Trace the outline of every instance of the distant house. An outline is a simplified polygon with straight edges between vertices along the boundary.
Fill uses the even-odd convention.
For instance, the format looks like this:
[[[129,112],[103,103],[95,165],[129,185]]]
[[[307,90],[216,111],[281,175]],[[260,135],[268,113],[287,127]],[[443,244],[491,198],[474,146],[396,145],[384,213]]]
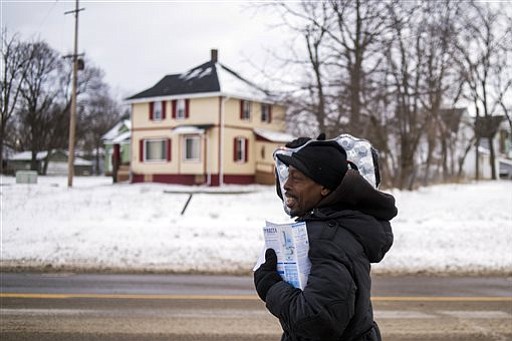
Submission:
[[[67,175],[68,171],[68,152],[61,150],[55,150],[50,153],[46,175]],[[8,159],[7,166],[10,172],[15,172],[19,170],[30,170],[32,156],[32,152],[28,151],[12,154]],[[74,174],[80,176],[91,175],[93,163],[89,161],[75,156],[74,163]],[[38,152],[36,156],[37,170],[38,174],[43,174],[43,169],[44,161],[48,154],[47,150],[42,152]]]
[[[416,170],[417,177],[422,177],[426,179],[437,181],[441,179],[443,166],[446,165],[450,173],[468,179],[475,179],[477,171],[477,156],[478,158],[478,179],[492,179],[490,160],[490,151],[488,138],[484,137],[494,134],[493,143],[495,154],[496,169],[500,172],[502,177],[507,178],[512,177],[512,158],[510,126],[502,116],[493,116],[487,119],[481,118],[477,119],[469,114],[467,108],[444,108],[439,111],[439,119],[436,123],[435,129],[436,138],[440,141],[430,156],[430,167],[427,169],[428,133],[424,135],[420,143],[419,166]],[[479,141],[478,156],[476,148],[475,129],[482,136]],[[487,129],[495,133],[486,133]],[[442,148],[446,149],[444,154]]]
[[[106,175],[112,175],[113,169],[113,159],[115,152],[119,154],[121,171],[125,171],[125,176],[120,180],[128,180],[129,168],[131,156],[131,123],[130,119],[123,119],[102,136],[102,140],[104,145],[105,156],[104,163],[104,171]]]
[[[464,161],[462,165],[462,175],[468,178],[472,179],[476,178],[477,168],[477,153],[475,141],[475,123],[476,121],[476,130],[481,136],[478,147],[478,177],[481,179],[492,179],[492,174],[490,160],[490,150],[489,141],[487,137],[491,132],[495,132],[493,139],[493,146],[495,153],[495,164],[498,175],[503,178],[512,178],[512,136],[510,126],[504,116],[492,116],[487,118],[481,117],[478,120],[474,117],[470,116],[466,109],[451,109],[451,115],[445,115],[445,117],[451,117],[450,126],[453,133],[457,135],[456,155],[458,160],[465,154]]]
[[[156,182],[175,183],[191,185],[200,184],[215,186],[226,184],[273,183],[274,175],[272,154],[275,148],[293,139],[291,135],[285,133],[285,107],[277,102],[266,92],[219,62],[217,50],[211,50],[211,59],[207,62],[181,74],[167,75],[150,88],[127,98],[127,102],[131,105],[131,176],[133,182]]]
[[[503,115],[496,115],[485,118],[484,116],[476,120],[477,130],[481,137],[479,143],[479,177],[482,179],[491,179],[492,173],[490,163],[490,148],[488,135],[494,133],[493,140],[493,147],[495,155],[495,167],[497,171],[497,176],[506,179],[512,179],[512,134],[510,124]],[[472,174],[476,174],[476,151],[474,147],[470,153],[469,162]]]

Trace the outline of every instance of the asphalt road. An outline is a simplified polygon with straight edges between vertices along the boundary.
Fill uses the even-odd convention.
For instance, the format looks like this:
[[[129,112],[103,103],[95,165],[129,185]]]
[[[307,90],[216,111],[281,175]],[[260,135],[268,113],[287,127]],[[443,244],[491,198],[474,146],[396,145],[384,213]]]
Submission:
[[[71,274],[60,273],[53,274],[0,273],[0,335],[2,340],[227,340],[279,340],[280,327],[276,319],[266,311],[263,303],[259,301],[252,287],[252,278],[227,276],[145,275]],[[512,278],[444,277],[375,277],[373,295],[375,318],[381,327],[384,340],[512,340]]]

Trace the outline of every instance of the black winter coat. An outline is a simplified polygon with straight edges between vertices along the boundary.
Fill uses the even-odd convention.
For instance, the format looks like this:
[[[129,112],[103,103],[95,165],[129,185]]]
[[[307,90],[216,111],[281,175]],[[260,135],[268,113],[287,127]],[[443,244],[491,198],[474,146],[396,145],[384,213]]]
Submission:
[[[304,291],[295,288],[283,281],[273,285],[267,293],[266,304],[269,311],[279,319],[284,332],[282,340],[298,341],[307,340],[381,340],[377,325],[373,320],[373,312],[370,299],[371,284],[370,271],[370,263],[380,262],[391,246],[393,237],[389,221],[397,214],[393,196],[374,190],[356,171],[349,171],[338,189],[323,200],[320,206],[299,220],[306,221],[310,247],[309,254],[311,269]]]

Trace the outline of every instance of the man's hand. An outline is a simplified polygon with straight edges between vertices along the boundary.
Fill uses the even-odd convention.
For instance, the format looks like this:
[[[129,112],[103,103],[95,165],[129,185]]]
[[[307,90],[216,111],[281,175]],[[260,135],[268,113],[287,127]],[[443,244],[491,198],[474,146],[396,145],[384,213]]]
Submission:
[[[265,261],[254,273],[254,281],[257,293],[260,298],[264,301],[266,301],[267,292],[272,286],[282,280],[281,276],[277,272],[277,255],[273,249],[267,249],[265,253]]]

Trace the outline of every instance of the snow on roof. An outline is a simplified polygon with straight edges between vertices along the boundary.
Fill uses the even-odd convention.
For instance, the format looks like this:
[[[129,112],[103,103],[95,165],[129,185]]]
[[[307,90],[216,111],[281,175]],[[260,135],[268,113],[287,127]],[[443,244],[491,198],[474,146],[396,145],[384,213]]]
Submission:
[[[125,142],[131,139],[131,131],[129,130],[123,133],[122,133],[116,137],[110,142],[113,144],[118,144],[124,142]]]
[[[172,131],[173,133],[178,134],[203,134],[205,130],[205,129],[195,126],[179,126],[172,129]]]
[[[295,137],[293,135],[286,133],[255,128],[253,132],[263,138],[272,142],[284,143],[292,141]]]
[[[129,130],[131,129],[131,122],[128,118],[124,120],[120,121],[106,133],[100,138],[103,140],[112,140],[116,138],[119,134],[119,130],[124,126],[125,127]],[[123,133],[125,132],[121,133],[121,134],[125,134]]]
[[[211,75],[212,71],[212,67],[208,67],[204,69],[200,68],[196,68],[188,71],[187,72],[180,75],[179,78],[185,80],[190,80],[196,78],[196,79],[203,78],[203,77]]]
[[[257,86],[244,79],[226,67],[219,63],[215,63],[216,69],[221,92],[226,95],[239,98],[244,98],[256,100],[265,102],[269,100],[268,94]]]
[[[32,152],[30,151],[25,151],[23,152],[17,153],[13,155],[8,159],[11,161],[28,161],[32,160]],[[36,156],[36,160],[43,160],[47,155],[47,151],[41,151],[43,152],[38,152]]]
[[[9,161],[31,161],[32,157],[32,152],[30,151],[25,151],[13,155],[13,156],[9,158]],[[75,157],[74,164],[76,166],[91,166],[93,161],[89,161],[78,157]],[[42,151],[37,153],[36,160],[41,161],[46,158],[46,157],[48,153],[47,151]],[[64,151],[65,154],[68,155],[68,151]],[[57,162],[55,161],[49,161],[52,162]],[[60,162],[64,162],[66,161],[62,161]]]
[[[270,103],[276,101],[265,90],[254,83],[248,80],[229,68],[218,62],[212,60],[179,74],[167,75],[159,81],[152,87],[130,97],[125,100],[132,103],[143,102],[150,100],[165,100],[178,98],[195,96],[218,95],[251,100]]]
[[[75,157],[74,161],[74,165],[77,166],[92,166],[93,162],[88,160],[83,159],[78,157]]]

